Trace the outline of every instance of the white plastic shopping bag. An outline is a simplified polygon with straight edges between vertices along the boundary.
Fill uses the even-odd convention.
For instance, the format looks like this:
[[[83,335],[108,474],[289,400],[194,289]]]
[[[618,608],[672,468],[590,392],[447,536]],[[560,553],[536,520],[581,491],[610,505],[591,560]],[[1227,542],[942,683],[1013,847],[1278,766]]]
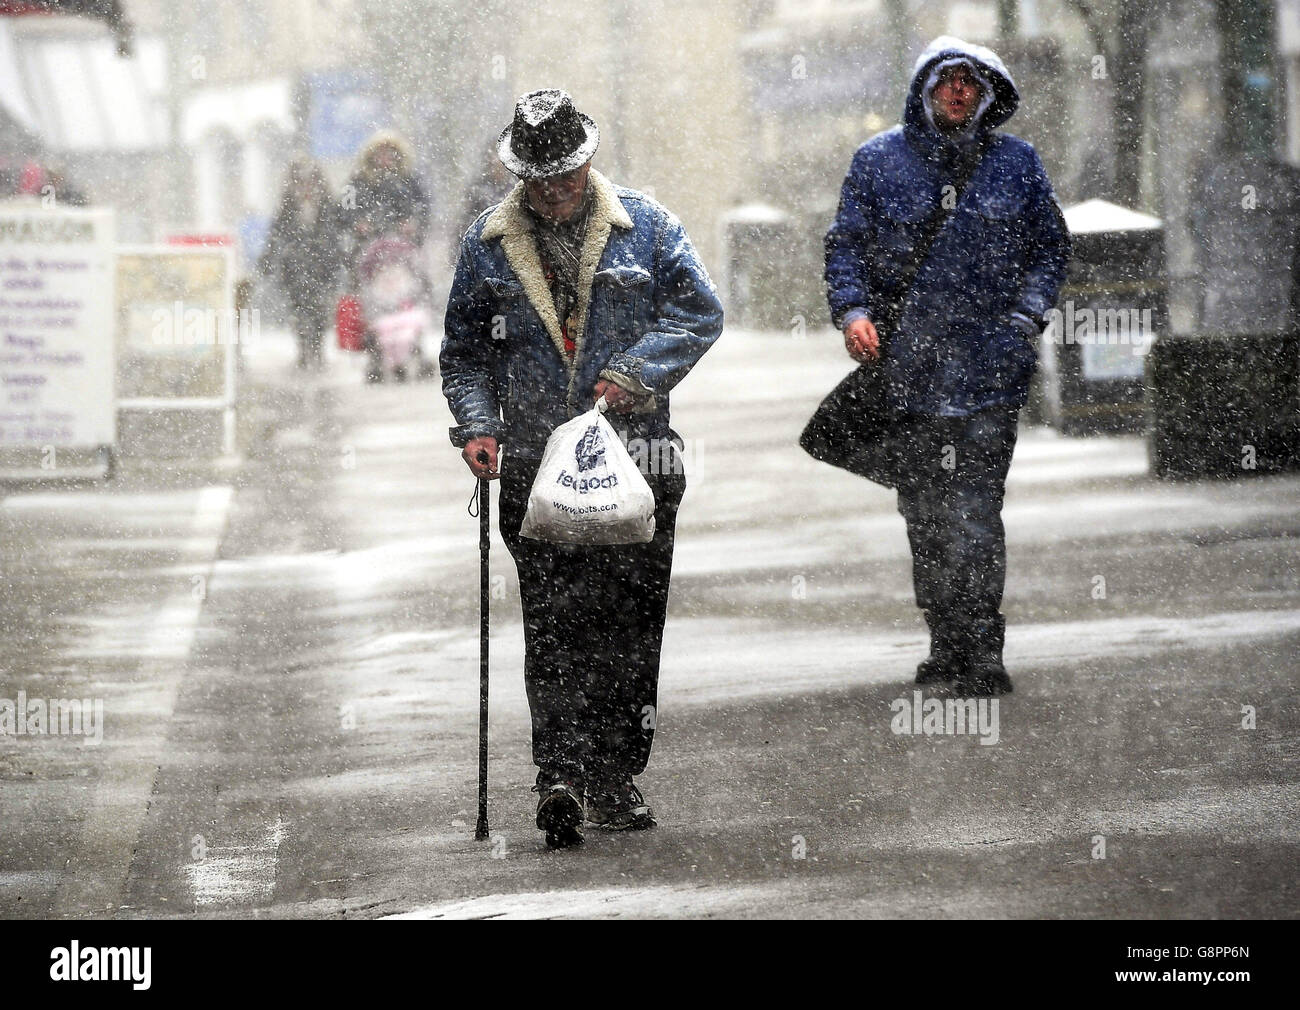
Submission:
[[[602,396],[593,409],[557,427],[550,436],[531,493],[520,531],[522,536],[557,543],[595,545],[643,543],[652,540],[655,530],[655,502],[651,489],[603,414],[607,404]]]

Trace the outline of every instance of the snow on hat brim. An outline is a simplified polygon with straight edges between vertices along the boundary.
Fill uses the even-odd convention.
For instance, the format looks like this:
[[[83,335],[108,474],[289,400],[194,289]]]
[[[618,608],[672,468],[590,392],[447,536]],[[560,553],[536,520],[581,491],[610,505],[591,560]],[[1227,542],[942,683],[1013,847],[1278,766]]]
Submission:
[[[590,160],[599,145],[599,132],[594,121],[577,110],[570,95],[562,89],[549,88],[533,91],[520,97],[516,103],[512,122],[499,136],[498,157],[510,171],[521,178],[542,178],[572,171]]]
[[[599,131],[594,121],[584,114],[578,113],[588,135],[585,142],[570,154],[558,160],[541,164],[526,161],[517,157],[511,148],[512,125],[505,128],[498,138],[498,158],[509,171],[521,178],[542,178],[566,173],[582,166],[594,156],[600,141]]]

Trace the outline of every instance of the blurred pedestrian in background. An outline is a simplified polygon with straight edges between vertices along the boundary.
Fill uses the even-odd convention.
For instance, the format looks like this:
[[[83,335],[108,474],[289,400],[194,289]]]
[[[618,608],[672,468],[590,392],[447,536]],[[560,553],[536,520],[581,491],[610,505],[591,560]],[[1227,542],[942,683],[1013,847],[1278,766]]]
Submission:
[[[381,343],[373,326],[375,314],[383,309],[376,303],[390,300],[375,297],[377,290],[386,286],[374,267],[399,260],[404,267],[401,287],[431,288],[423,246],[429,229],[431,205],[425,189],[416,175],[413,151],[402,136],[392,131],[376,131],[362,149],[355,172],[345,187],[339,208],[348,266],[347,291],[356,296],[365,319],[364,348],[368,358],[366,382],[380,382],[390,370],[396,378],[405,376],[405,353],[402,364],[391,360],[387,369]]]
[[[345,227],[358,247],[385,234],[396,235],[420,245],[425,241],[430,221],[430,199],[415,173],[413,153],[405,140],[396,132],[380,131],[370,138],[360,156],[358,167],[345,189],[340,211]]]
[[[466,186],[459,215],[454,225],[454,230],[450,237],[453,264],[458,257],[462,238],[483,211],[501,202],[510,193],[515,181],[499,160],[495,142],[483,149],[481,160]]]
[[[299,159],[289,166],[282,195],[259,265],[260,273],[278,281],[288,300],[298,347],[298,368],[321,367],[323,335],[329,327],[341,262],[341,251],[337,209],[324,173],[317,164],[307,159]]]

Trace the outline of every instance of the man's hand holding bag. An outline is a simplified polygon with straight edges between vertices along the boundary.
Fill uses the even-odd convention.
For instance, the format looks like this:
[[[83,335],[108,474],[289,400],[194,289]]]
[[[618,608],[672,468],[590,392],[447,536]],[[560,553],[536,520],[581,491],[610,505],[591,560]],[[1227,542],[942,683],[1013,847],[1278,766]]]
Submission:
[[[655,532],[655,500],[650,487],[604,415],[607,405],[603,395],[591,410],[557,427],[549,438],[530,495],[520,534],[533,539],[565,544],[608,545],[650,542]]]

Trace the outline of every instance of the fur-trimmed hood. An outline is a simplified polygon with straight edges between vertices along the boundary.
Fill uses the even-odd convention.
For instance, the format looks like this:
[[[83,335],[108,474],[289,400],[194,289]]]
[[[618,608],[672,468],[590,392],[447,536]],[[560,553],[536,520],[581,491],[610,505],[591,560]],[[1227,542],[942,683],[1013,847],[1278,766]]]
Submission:
[[[357,164],[357,174],[363,178],[378,179],[384,174],[375,166],[375,158],[380,149],[387,147],[395,151],[397,156],[397,164],[390,170],[391,174],[402,176],[410,175],[414,171],[415,163],[414,151],[408,141],[400,134],[395,131],[385,129],[377,131],[368,138],[359,156]]]

